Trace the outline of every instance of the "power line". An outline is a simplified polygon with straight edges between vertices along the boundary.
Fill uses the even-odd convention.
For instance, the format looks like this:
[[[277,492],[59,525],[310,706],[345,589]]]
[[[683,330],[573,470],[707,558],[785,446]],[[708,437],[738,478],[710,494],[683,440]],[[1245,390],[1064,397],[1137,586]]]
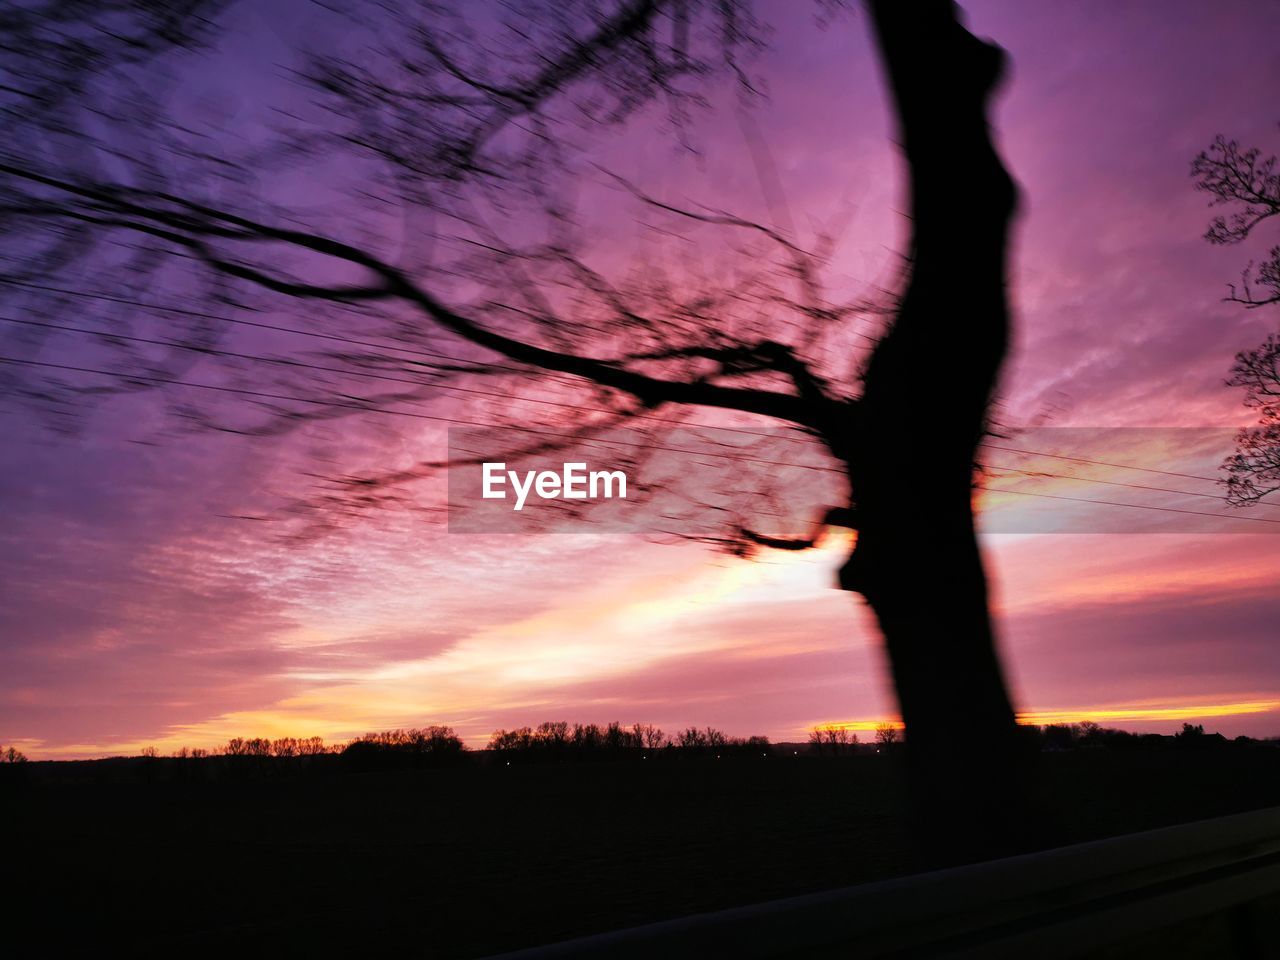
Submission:
[[[116,296],[80,291],[0,277],[1,283],[166,312],[290,334],[345,343],[375,349],[400,351],[409,354],[471,365],[470,369],[480,373],[491,370],[521,374],[530,372],[525,368],[488,364],[480,361],[414,348],[363,340],[181,308],[148,303]],[[0,317],[2,321],[118,339],[129,340],[245,359],[307,367],[305,362],[200,348],[174,341],[165,341],[16,318]],[[691,423],[644,414],[631,414],[632,418],[668,424],[798,442],[810,442],[805,438],[729,426]],[[526,397],[514,398],[509,394],[441,384],[437,388],[505,399],[521,399],[539,403],[555,403]],[[349,375],[393,379],[366,371],[351,371],[313,366],[313,369]],[[566,376],[544,375],[548,379],[576,386],[586,378],[570,374]],[[557,403],[571,409],[616,413],[598,408],[586,408],[577,404]]]
[[[445,391],[497,398],[510,402],[517,401],[548,405],[585,412],[616,414],[623,411],[526,396],[393,376],[366,370],[326,366],[289,358],[264,356],[195,345],[176,341],[122,334],[108,331],[0,316],[2,322],[139,343],[176,348],[201,354],[239,359],[254,362],[289,366],[362,379],[399,383]],[[683,421],[650,417],[640,414],[628,414],[629,417],[651,419],[667,424],[691,426]],[[708,426],[707,429],[723,429],[769,438],[772,434],[741,430],[737,428]]]
[[[348,376],[425,386],[447,391],[548,405],[588,412],[618,413],[613,410],[447,384],[433,384],[366,371],[335,368],[294,360],[197,347],[179,342],[117,334],[107,331],[5,317],[0,317],[2,321],[151,344],[253,361],[285,365]],[[394,351],[472,365],[478,370],[493,369],[521,373],[528,372],[521,368],[493,366],[469,359],[436,352],[253,321],[179,307],[159,305],[117,296],[76,290],[0,277],[0,283],[132,306],[155,311],[173,313],[370,348]],[[1216,483],[1221,482],[1218,478],[1101,460],[988,444],[985,449]],[[731,426],[700,424],[643,414],[630,414],[632,418],[673,425],[806,443],[818,443],[814,438],[769,433]],[[1220,500],[1226,500],[1223,496],[1043,472],[1049,477]],[[360,411],[411,415],[406,412],[385,411],[366,404],[338,404],[306,398],[263,395],[267,398],[343,407]],[[153,382],[207,389],[230,389],[154,377]],[[484,424],[469,420],[434,417],[429,419],[480,426],[503,427],[496,424]],[[83,372],[120,377],[131,376],[86,368],[74,368]],[[804,465],[756,459],[774,465]],[[577,384],[580,380],[559,378],[560,382]],[[505,429],[527,429],[507,425]],[[714,454],[732,459],[732,455]],[[597,442],[611,442],[596,437]],[[669,448],[652,448],[680,452]]]
[[[1178,508],[1143,504],[1138,504],[1029,492],[981,486],[977,488],[989,492],[1102,505],[1106,505],[1169,512],[1224,519],[1271,523],[1280,523],[1280,519],[1239,516]]]
[[[458,372],[480,372],[497,371],[509,373],[524,374],[531,372],[528,368],[506,366],[414,347],[361,339],[282,325],[250,320],[186,308],[147,302],[119,296],[78,290],[0,277],[0,283],[48,292],[130,306],[162,313],[170,313],[202,319],[216,320],[224,323],[380,350],[389,350],[432,359],[470,365]],[[561,374],[544,373],[542,377],[577,386],[583,378],[571,373]]]
[[[561,433],[512,424],[489,423],[462,418],[441,416],[377,406],[357,397],[353,403],[296,396],[220,385],[199,383],[173,378],[131,373],[123,373],[68,364],[0,356],[0,362],[106,376],[115,379],[146,382],[212,391],[261,399],[300,403],[417,419],[448,424],[514,431],[584,443],[601,443],[628,448],[719,458],[739,462],[796,468],[822,472],[843,472],[832,467],[766,459],[710,451],[690,450],[651,444],[640,444],[598,437],[583,437],[576,434]]]
[[[1033,471],[1007,467],[997,468],[1031,477],[1044,477],[1136,489],[1223,501],[1227,499],[1226,495],[1186,491],[1177,489],[1105,480],[1097,478],[1083,477],[1039,471]]]
[[[123,297],[59,287],[0,277],[0,283],[49,292],[131,306],[166,313],[170,313],[202,319],[216,320],[226,323],[339,342],[376,349],[397,351],[419,356],[472,364],[478,367],[489,367],[479,361],[406,346],[364,340],[316,331],[254,321],[180,307],[155,304]]]
[[[585,437],[515,425],[486,423],[462,418],[447,417],[375,406],[364,402],[348,403],[287,395],[220,385],[198,383],[177,379],[138,374],[127,374],[75,365],[0,356],[0,362],[99,375],[119,379],[158,383],[256,398],[317,405],[459,425],[503,429],[588,443],[602,443],[696,456],[707,456],[739,462],[798,468],[826,472],[841,472],[836,468],[705,451],[695,451],[650,444],[635,444],[603,438]],[[1160,511],[1215,518],[1280,524],[1280,519],[1238,516],[1151,505],[1091,499],[978,486],[977,489],[990,492],[1074,502]],[[1066,478],[1086,480],[1090,478]]]
[[[1178,477],[1189,479],[1203,480],[1216,483],[1221,481],[1217,478],[1213,478],[1197,475],[1137,466],[1063,455],[1046,453],[1010,447],[987,445],[987,449],[1049,458],[1096,465]]]

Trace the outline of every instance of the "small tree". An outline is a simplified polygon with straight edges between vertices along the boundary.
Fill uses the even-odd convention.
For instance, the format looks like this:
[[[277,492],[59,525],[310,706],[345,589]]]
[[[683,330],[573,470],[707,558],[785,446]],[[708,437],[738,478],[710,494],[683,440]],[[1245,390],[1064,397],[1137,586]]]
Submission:
[[[1205,731],[1202,724],[1194,724],[1184,722],[1180,731],[1175,734],[1175,739],[1182,743],[1190,744],[1199,742],[1203,740],[1205,736]]]
[[[1076,734],[1079,741],[1084,744],[1096,744],[1100,743],[1103,737],[1103,731],[1099,724],[1093,721],[1080,721],[1076,726]]]
[[[1280,339],[1273,335],[1256,348],[1237,353],[1226,385],[1244,389],[1244,405],[1258,412],[1258,423],[1237,433],[1236,452],[1223,462],[1229,501],[1239,505],[1253,504],[1280,490]],[[1197,156],[1191,166],[1197,188],[1211,195],[1210,205],[1228,207],[1229,214],[1212,219],[1204,238],[1214,245],[1240,245],[1253,238],[1260,223],[1280,215],[1280,179],[1276,155],[1263,159],[1258,148],[1242,149],[1237,141],[1218,136],[1210,147]],[[1280,305],[1280,245],[1273,245],[1260,264],[1250,260],[1242,272],[1239,286],[1232,284],[1225,299],[1250,309]]]
[[[690,727],[679,733],[676,738],[675,743],[682,750],[691,751],[704,750],[708,745],[706,735],[700,728]]]
[[[573,748],[578,752],[587,753],[599,750],[604,740],[604,731],[596,724],[592,723],[586,724],[576,723],[573,728],[572,741]]]
[[[1263,159],[1258,148],[1241,149],[1238,142],[1219,135],[1211,146],[1192,161],[1192,173],[1197,189],[1210,194],[1210,206],[1224,206],[1230,209],[1229,215],[1214,217],[1204,235],[1206,240],[1216,245],[1234,245],[1244,243],[1263,221],[1280,215],[1280,175],[1276,155]],[[1280,244],[1272,247],[1261,265],[1250,262],[1242,272],[1240,286],[1231,285],[1227,299],[1250,308],[1280,303]]]
[[[858,741],[857,735],[845,728],[836,724],[821,726],[815,726],[809,733],[809,743],[814,752],[820,755],[827,754],[835,756],[848,752]]]
[[[487,749],[502,753],[527,752],[531,747],[534,741],[533,730],[527,726],[513,730],[505,730],[501,729],[492,733]]]
[[[661,729],[651,724],[635,724],[633,730],[642,747],[649,750],[656,750],[661,748],[668,740]]]
[[[553,753],[558,754],[562,753],[569,742],[569,723],[562,721],[544,722],[539,725],[536,732],[537,738],[544,747]]]
[[[900,739],[899,729],[893,724],[884,722],[877,725],[875,732],[875,741],[878,748],[889,748],[897,744]]]
[[[418,735],[424,753],[434,762],[441,761],[458,757],[465,751],[465,745],[452,727],[445,725],[432,725],[426,728],[414,732]]]

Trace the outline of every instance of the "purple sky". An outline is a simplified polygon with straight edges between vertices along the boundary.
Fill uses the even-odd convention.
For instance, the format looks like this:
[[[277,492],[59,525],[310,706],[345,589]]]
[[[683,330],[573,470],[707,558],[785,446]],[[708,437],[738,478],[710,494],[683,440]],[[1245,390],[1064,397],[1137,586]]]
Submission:
[[[314,447],[338,450],[345,462],[396,464],[443,451],[440,430],[344,420],[285,441],[175,435],[161,398],[148,394],[105,401],[72,437],[51,434],[23,407],[5,405],[0,496],[0,739],[36,756],[100,755],[144,746],[210,745],[233,735],[321,735],[333,740],[381,727],[449,723],[477,743],[496,727],[557,718],[717,725],[736,733],[799,739],[814,722],[872,722],[892,714],[876,638],[865,610],[830,585],[839,549],[740,562],[624,536],[462,537],[411,513],[374,517],[327,539],[291,547],[272,538],[271,524],[231,520],[299,487]],[[1004,420],[1016,426],[1057,410],[1056,426],[1233,427],[1250,422],[1237,394],[1221,384],[1233,355],[1277,329],[1280,311],[1245,311],[1220,299],[1252,252],[1203,242],[1209,211],[1188,177],[1189,160],[1219,132],[1279,152],[1280,5],[1259,0],[1037,3],[988,0],[966,3],[972,28],[1007,47],[1015,69],[997,117],[1003,148],[1026,196],[1013,277],[1019,330],[1004,389]],[[1024,711],[1161,731],[1196,718],[1227,734],[1280,735],[1280,538],[1178,528],[1162,534],[992,535],[988,541],[1012,676]],[[899,175],[883,93],[862,15],[844,16],[824,31],[780,1],[761,8],[777,32],[759,65],[770,95],[751,115],[771,149],[791,217],[802,236],[846,207],[853,215],[834,268],[850,290],[891,279],[903,238]],[[175,96],[205,105],[204,122],[243,136],[275,99],[298,95],[279,78],[294,31],[325,41],[333,30],[311,4],[239,9],[219,50],[184,66]],[[596,147],[598,157],[657,196],[701,201],[768,218],[732,97],[725,94],[697,129],[698,158],[637,127]],[[624,263],[639,241],[624,233],[601,241],[601,262]],[[1150,450],[1146,462],[1185,463],[1195,450]]]

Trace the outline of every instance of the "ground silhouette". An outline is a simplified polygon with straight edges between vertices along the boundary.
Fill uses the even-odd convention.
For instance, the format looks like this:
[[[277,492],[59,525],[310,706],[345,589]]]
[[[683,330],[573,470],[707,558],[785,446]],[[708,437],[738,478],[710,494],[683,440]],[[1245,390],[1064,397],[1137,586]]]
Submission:
[[[296,756],[242,753],[0,764],[0,797],[6,827],[6,867],[17,882],[9,903],[10,937],[34,937],[47,951],[99,956],[105,943],[132,956],[298,953],[463,958],[724,907],[890,877],[915,870],[900,753],[868,743],[834,756],[791,743],[720,755],[701,749],[641,748],[611,756],[470,750],[442,762],[430,762],[392,730],[327,752]],[[1027,731],[1042,744],[1045,774],[1039,798],[1064,844],[1280,803],[1277,742],[1227,741],[1191,726],[1179,737],[1128,735],[1083,724]],[[396,762],[366,764],[360,744],[391,741]],[[957,737],[958,753],[980,753],[983,744]]]

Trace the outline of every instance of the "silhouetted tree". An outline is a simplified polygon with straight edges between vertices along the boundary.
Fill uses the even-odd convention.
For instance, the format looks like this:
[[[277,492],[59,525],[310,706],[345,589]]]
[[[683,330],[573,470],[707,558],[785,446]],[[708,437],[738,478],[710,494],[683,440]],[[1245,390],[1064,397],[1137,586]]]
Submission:
[[[112,113],[112,97],[98,83],[103,77],[179,49],[198,49],[217,33],[217,18],[233,0],[99,0],[90,4],[79,0],[35,0],[0,8],[0,49],[9,81],[0,86],[0,129],[34,124],[55,129],[68,123],[72,114]]]
[[[11,764],[27,762],[28,758],[23,753],[12,746],[0,748],[0,763]]]
[[[519,754],[538,759],[576,759],[638,757],[644,749],[657,749],[668,743],[662,731],[649,724],[634,724],[628,728],[616,720],[603,727],[592,724],[558,722],[542,722],[537,728],[523,727],[512,730],[497,730],[490,736],[489,749],[498,753]],[[706,733],[699,732],[705,741]]]
[[[1192,161],[1192,173],[1197,188],[1211,195],[1210,205],[1230,207],[1229,215],[1214,217],[1204,237],[1212,244],[1224,245],[1240,244],[1250,238],[1260,223],[1280,214],[1280,173],[1275,155],[1264,159],[1259,148],[1242,149],[1237,141],[1218,136],[1212,145]],[[1231,284],[1228,300],[1251,308],[1280,303],[1280,244],[1272,247],[1262,264],[1249,263],[1242,273],[1239,287]]]
[[[572,733],[571,742],[575,751],[586,754],[597,751],[603,744],[604,734],[599,725],[592,723],[574,723]]]
[[[857,734],[850,731],[846,728],[836,725],[816,726],[809,733],[809,743],[814,752],[820,755],[828,754],[832,756],[836,756],[850,752],[858,742]]]
[[[879,723],[875,730],[875,742],[880,748],[891,747],[897,744],[900,738],[898,729],[892,724],[888,723]]]
[[[611,752],[616,753],[633,746],[640,745],[633,740],[632,732],[628,730],[624,731],[620,723],[615,721],[608,724],[603,737],[603,746]]]
[[[524,752],[530,750],[534,742],[534,733],[528,726],[514,730],[498,730],[492,734],[487,749],[498,752]]]
[[[661,729],[651,724],[636,724],[633,731],[643,747],[649,750],[659,750],[669,741]]]
[[[1085,720],[1076,724],[1076,734],[1079,741],[1086,744],[1090,744],[1100,742],[1103,737],[1104,731],[1097,722]]]
[[[1240,430],[1236,438],[1236,452],[1224,461],[1229,500],[1239,505],[1253,504],[1280,490],[1280,338],[1273,334],[1255,349],[1238,353],[1227,381],[1227,385],[1243,388],[1245,405],[1258,413],[1258,425]]]
[[[536,734],[538,740],[546,745],[548,749],[557,753],[563,751],[569,740],[569,724],[560,720],[555,722],[543,722],[538,726]]]
[[[1202,740],[1206,734],[1203,725],[1184,722],[1179,732],[1175,734],[1175,738],[1181,742],[1188,743]]]
[[[679,733],[673,742],[677,747],[684,750],[703,750],[708,746],[706,734],[703,730],[695,727],[689,727]]]
[[[318,736],[314,736],[307,738],[302,738],[297,741],[299,754],[303,756],[316,756],[326,753],[327,751],[322,738]]]
[[[905,724],[921,822],[942,858],[968,858],[1012,848],[1024,793],[1014,717],[999,665],[972,512],[973,461],[1007,343],[1006,232],[1015,208],[1015,188],[992,142],[987,107],[1003,71],[1003,52],[966,31],[951,0],[866,0],[908,167],[912,233],[904,290],[889,329],[866,360],[850,347],[852,322],[869,314],[865,304],[831,299],[819,276],[831,246],[823,236],[808,250],[790,229],[655,199],[614,178],[651,215],[758,240],[724,283],[703,275],[609,276],[575,223],[568,185],[584,168],[577,140],[661,102],[678,137],[687,135],[701,85],[718,74],[731,77],[745,97],[753,90],[747,56],[764,35],[746,3],[735,0],[630,0],[607,8],[588,3],[529,4],[486,39],[456,9],[372,4],[351,18],[374,17],[381,51],[360,61],[317,56],[303,72],[321,103],[277,150],[291,179],[307,155],[354,172],[351,207],[332,220],[276,205],[252,187],[265,168],[224,152],[141,108],[128,113],[132,125],[101,138],[77,127],[78,149],[64,150],[65,129],[0,146],[0,228],[23,262],[13,275],[80,292],[89,284],[109,284],[122,299],[200,290],[223,309],[305,307],[310,322],[339,317],[347,339],[394,338],[398,345],[454,358],[444,363],[354,345],[333,355],[342,366],[266,361],[302,395],[271,389],[266,419],[227,421],[191,402],[180,409],[188,421],[243,433],[274,436],[303,424],[438,395],[459,377],[518,378],[539,369],[567,379],[576,437],[671,406],[728,410],[774,420],[820,442],[848,484],[833,507],[817,510],[816,531],[832,525],[857,529],[857,545],[839,580],[868,599],[883,631]],[[193,354],[247,373],[255,361],[218,347],[224,328],[197,310],[174,315],[175,333],[156,350],[127,335],[129,305],[97,300],[117,352],[115,389],[153,389],[173,384]],[[322,501],[347,512],[404,502],[403,489],[439,465],[431,461],[406,470],[331,478]],[[740,554],[759,546],[798,549],[817,540],[762,529],[771,516],[758,496],[717,514],[731,518],[718,544]],[[11,368],[11,392],[42,402],[84,394],[47,383],[53,369],[28,359],[47,382],[24,385]],[[29,317],[57,310],[58,299],[10,286]],[[985,744],[981,759],[957,759],[952,733],[958,725]],[[398,210],[408,239],[396,250],[377,217]],[[358,373],[398,384],[375,396],[350,386]]]
[[[433,725],[423,728],[397,729],[366,734],[349,742],[341,753],[344,763],[358,769],[377,769],[429,767],[458,762],[465,750],[465,745],[450,726]],[[298,755],[314,755],[306,752]],[[309,744],[307,750],[314,749]]]
[[[1237,354],[1226,384],[1243,389],[1245,406],[1257,411],[1259,424],[1238,432],[1235,453],[1223,462],[1229,501],[1239,505],[1255,503],[1280,489],[1280,339],[1273,335],[1258,347]],[[1265,221],[1280,214],[1280,173],[1275,155],[1264,159],[1258,148],[1242,149],[1237,141],[1220,136],[1191,163],[1197,188],[1210,194],[1210,205],[1229,207],[1229,214],[1213,218],[1204,238],[1214,244],[1242,244],[1255,236],[1255,229]],[[1251,261],[1243,270],[1239,287],[1232,283],[1227,300],[1251,308],[1280,305],[1280,245],[1273,245],[1260,265]]]

